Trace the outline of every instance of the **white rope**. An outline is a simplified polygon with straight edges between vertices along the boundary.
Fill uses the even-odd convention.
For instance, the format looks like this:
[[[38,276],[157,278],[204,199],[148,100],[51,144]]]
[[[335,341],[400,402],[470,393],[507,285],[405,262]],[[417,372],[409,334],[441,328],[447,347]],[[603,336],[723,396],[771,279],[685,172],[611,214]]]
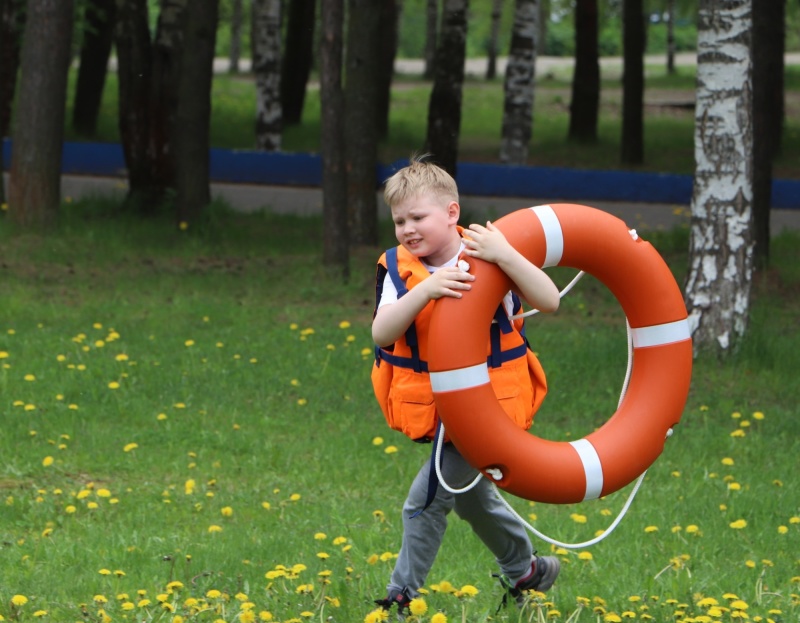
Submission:
[[[570,549],[578,549],[588,547],[596,544],[603,540],[613,532],[625,516],[641,486],[646,475],[647,469],[638,478],[619,514],[611,524],[600,534],[594,538],[580,543],[568,543],[556,540],[540,532],[523,518],[519,514],[500,493],[496,485],[492,483],[495,494],[514,517],[528,530],[542,540],[555,546]],[[483,476],[480,471],[471,484],[461,489],[454,489],[445,482],[441,470],[441,451],[445,432],[444,425],[440,422],[441,427],[434,457],[435,469],[439,483],[448,492],[456,494],[467,492],[476,486]],[[633,341],[630,325],[626,317],[627,348],[628,358],[626,372],[618,402],[618,410],[621,405],[626,394],[632,370],[633,356]],[[580,271],[576,276],[560,293],[560,297],[565,296],[584,275],[584,271]],[[512,320],[529,316],[539,312],[535,309],[509,318]]]

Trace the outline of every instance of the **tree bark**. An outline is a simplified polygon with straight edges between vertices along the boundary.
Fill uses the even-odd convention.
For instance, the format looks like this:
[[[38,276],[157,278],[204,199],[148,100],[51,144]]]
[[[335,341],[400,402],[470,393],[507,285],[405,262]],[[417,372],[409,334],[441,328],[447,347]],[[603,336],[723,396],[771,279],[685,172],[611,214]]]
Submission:
[[[285,125],[295,125],[301,122],[308,81],[313,62],[313,52],[315,28],[316,0],[294,0],[289,3],[284,55],[282,59],[281,80],[281,101],[283,121]]]
[[[381,34],[379,41],[379,50],[381,65],[378,76],[377,126],[378,140],[387,138],[389,131],[389,123],[391,100],[391,88],[394,75],[394,67],[399,37],[398,33],[401,4],[398,0],[381,0],[380,5],[381,12],[379,30]]]
[[[80,62],[73,107],[72,125],[75,131],[82,136],[92,137],[95,133],[107,72],[108,61],[113,43],[116,14],[115,0],[95,0],[86,6],[84,31],[80,57]]]
[[[644,160],[644,138],[643,115],[644,93],[644,72],[645,26],[643,10],[643,0],[623,0],[623,52],[624,56],[621,160],[623,164],[641,164]]]
[[[179,227],[184,228],[197,221],[210,201],[210,166],[209,161],[210,139],[211,93],[218,13],[218,0],[190,0],[185,13],[184,41],[179,69],[178,102],[172,134],[175,146],[176,180],[176,214]]]
[[[439,20],[438,9],[438,4],[439,0],[427,0],[426,5],[426,33],[424,54],[425,66],[423,77],[428,80],[433,79],[435,71],[436,53],[438,45]]]
[[[152,52],[149,32],[147,0],[116,0],[117,18],[115,37],[118,62],[119,112],[119,127],[123,152],[128,172],[128,194],[126,203],[138,212],[145,213],[154,211],[157,198],[152,184],[149,152],[150,136]]]
[[[17,78],[20,60],[20,52],[21,36],[24,26],[24,0],[0,0],[0,139],[9,135],[11,113],[17,82]]]
[[[505,75],[504,90],[504,105],[500,151],[499,155],[501,162],[513,165],[524,165],[527,160],[532,132],[533,112],[535,89],[536,39],[538,11],[537,0],[516,0],[511,42],[509,57]]]
[[[669,75],[673,75],[675,72],[675,45],[674,32],[675,10],[675,0],[667,0],[667,5],[666,9],[667,17],[667,71]]]
[[[281,0],[253,0],[252,9],[252,47],[253,69],[256,81],[256,102],[255,141],[257,149],[268,151],[279,151],[281,147],[282,130],[283,126],[281,102]]]
[[[568,140],[585,143],[593,143],[597,141],[600,93],[600,75],[598,41],[598,31],[599,25],[597,0],[577,0],[575,11],[575,67],[573,76]]]
[[[336,267],[345,281],[349,278],[349,257],[347,195],[344,150],[344,129],[341,122],[344,110],[344,96],[341,82],[344,10],[344,0],[321,0],[322,35],[320,49],[321,149],[323,167],[322,176],[323,198],[323,263]]]
[[[490,36],[487,45],[487,62],[486,81],[492,80],[496,77],[497,71],[498,40],[504,0],[492,0],[492,6]]]
[[[20,226],[32,229],[43,229],[54,225],[57,220],[60,198],[60,182],[67,79],[73,21],[73,0],[29,0],[21,56],[20,101],[29,103],[16,111],[13,135],[13,150],[9,186],[9,218]]]
[[[185,12],[187,8],[188,0],[161,0],[161,10],[159,14],[155,39],[152,48],[152,68],[150,98],[148,160],[149,158],[151,183],[157,197],[157,201],[161,202],[170,190],[175,188],[175,156],[171,136],[177,109],[177,88],[180,78],[178,71],[184,40]]]
[[[232,7],[230,37],[229,62],[229,73],[234,74],[238,74],[240,70],[241,46],[241,34],[242,22],[243,0],[232,0]]]
[[[435,162],[454,177],[456,176],[461,115],[467,24],[468,0],[445,0],[442,22],[440,41],[436,56],[434,82],[429,104],[426,146],[425,151],[431,154]]]
[[[753,202],[755,254],[754,260],[757,270],[769,266],[771,193],[773,170],[773,160],[780,150],[784,113],[784,63],[785,41],[785,0],[752,0],[753,22],[752,56],[753,70],[753,164],[754,168],[753,189]]]
[[[707,351],[722,357],[730,354],[746,332],[749,317],[750,287],[753,268],[752,197],[753,166],[752,153],[753,138],[750,39],[751,25],[751,0],[729,0],[722,5],[714,0],[700,0],[699,9],[695,152],[696,166],[691,212],[689,268],[685,294],[695,352]]]

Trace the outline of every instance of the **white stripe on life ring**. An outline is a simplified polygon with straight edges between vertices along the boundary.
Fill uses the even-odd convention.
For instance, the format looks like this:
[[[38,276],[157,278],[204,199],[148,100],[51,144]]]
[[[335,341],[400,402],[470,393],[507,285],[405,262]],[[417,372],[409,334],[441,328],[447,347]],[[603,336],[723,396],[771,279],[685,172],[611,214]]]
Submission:
[[[665,345],[690,339],[691,338],[688,319],[679,320],[679,321],[646,327],[631,329],[633,344],[634,348],[640,348]]]
[[[486,362],[472,366],[449,371],[435,372],[430,372],[430,379],[433,392],[437,393],[463,390],[490,383],[487,363]]]
[[[602,493],[603,483],[603,471],[599,456],[592,444],[586,438],[569,442],[578,453],[583,465],[586,481],[586,490],[583,500],[598,499]]]
[[[564,240],[562,228],[557,216],[551,206],[547,205],[543,205],[530,208],[535,214],[541,223],[544,230],[546,249],[546,255],[542,268],[557,266],[563,256]]]

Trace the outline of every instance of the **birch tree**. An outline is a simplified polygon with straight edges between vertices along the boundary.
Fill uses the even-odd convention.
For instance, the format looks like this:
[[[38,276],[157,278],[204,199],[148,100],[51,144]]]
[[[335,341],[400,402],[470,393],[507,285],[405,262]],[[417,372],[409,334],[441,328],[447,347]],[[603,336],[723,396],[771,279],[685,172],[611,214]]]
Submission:
[[[749,316],[750,290],[753,267],[752,202],[752,105],[750,36],[752,23],[751,0],[729,0],[723,3],[712,0],[699,0],[697,86],[695,129],[695,154],[696,166],[691,212],[689,268],[685,295],[695,352],[706,351],[722,356],[728,355],[746,332]]]
[[[268,151],[277,151],[281,149],[282,120],[282,111],[280,95],[281,71],[281,0],[252,0],[252,49],[253,69],[256,81],[256,148]]]
[[[530,139],[532,134],[536,48],[537,19],[539,12],[536,0],[516,0],[510,53],[506,69],[504,87],[504,106],[499,160],[507,164],[524,165],[528,156]]]

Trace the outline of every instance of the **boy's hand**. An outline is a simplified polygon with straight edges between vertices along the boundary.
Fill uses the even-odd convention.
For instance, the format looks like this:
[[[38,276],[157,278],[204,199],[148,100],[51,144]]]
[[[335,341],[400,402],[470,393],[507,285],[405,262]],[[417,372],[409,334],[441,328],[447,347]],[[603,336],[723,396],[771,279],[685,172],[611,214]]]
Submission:
[[[461,298],[462,292],[470,290],[471,286],[469,282],[474,281],[475,276],[465,271],[457,267],[444,267],[437,270],[428,278],[421,282],[416,289],[423,289],[426,295],[429,300],[436,300],[444,296],[456,298]]]
[[[501,231],[491,222],[487,221],[486,226],[475,224],[470,225],[467,234],[464,238],[466,246],[465,252],[468,256],[475,257],[497,264],[501,264],[510,260],[515,251]]]

